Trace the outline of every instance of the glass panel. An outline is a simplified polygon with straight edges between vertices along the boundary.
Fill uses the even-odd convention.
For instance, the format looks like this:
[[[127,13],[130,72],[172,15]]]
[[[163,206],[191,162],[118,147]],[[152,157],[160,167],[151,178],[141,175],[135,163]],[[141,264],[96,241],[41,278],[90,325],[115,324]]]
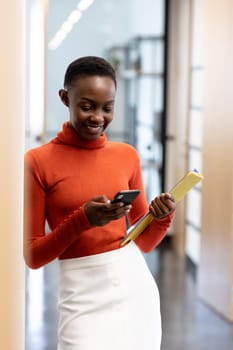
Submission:
[[[193,145],[194,146],[201,147],[202,145],[203,125],[203,111],[201,110],[191,110],[190,114],[189,135],[189,144]]]
[[[191,96],[191,106],[194,108],[202,108],[203,106],[203,70],[201,69],[194,69],[192,72],[192,77]]]

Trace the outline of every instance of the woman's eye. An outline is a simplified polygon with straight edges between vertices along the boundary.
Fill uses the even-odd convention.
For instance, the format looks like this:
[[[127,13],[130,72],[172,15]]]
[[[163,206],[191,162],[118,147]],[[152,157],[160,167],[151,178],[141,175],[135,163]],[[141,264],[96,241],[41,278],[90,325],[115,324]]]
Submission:
[[[89,111],[91,108],[91,106],[87,105],[89,106],[81,106],[81,109],[84,111]]]
[[[114,108],[109,107],[105,107],[104,110],[104,112],[109,113],[111,113],[113,109]]]

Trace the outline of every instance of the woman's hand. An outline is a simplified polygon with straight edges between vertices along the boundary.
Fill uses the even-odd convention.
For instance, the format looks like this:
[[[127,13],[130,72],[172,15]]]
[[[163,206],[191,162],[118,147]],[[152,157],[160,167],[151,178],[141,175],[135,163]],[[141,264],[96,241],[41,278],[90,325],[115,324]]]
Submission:
[[[110,200],[104,195],[101,196],[92,198],[92,199],[85,204],[84,209],[86,215],[90,223],[94,226],[101,226],[105,225],[111,221],[116,220],[122,217],[122,216],[126,216],[132,207],[132,205],[130,205],[124,206],[124,203],[120,202],[120,203],[111,204]]]
[[[153,199],[150,204],[149,209],[150,213],[156,218],[161,218],[169,214],[173,211],[175,210],[176,206],[175,202],[170,193],[163,193]]]

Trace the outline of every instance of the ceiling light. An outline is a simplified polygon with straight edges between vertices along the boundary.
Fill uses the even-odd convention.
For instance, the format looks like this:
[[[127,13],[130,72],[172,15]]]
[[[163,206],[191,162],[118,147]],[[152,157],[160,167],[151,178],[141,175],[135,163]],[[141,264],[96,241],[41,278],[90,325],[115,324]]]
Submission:
[[[70,14],[67,19],[62,25],[53,38],[49,41],[48,45],[49,49],[54,50],[58,48],[66,37],[69,32],[73,29],[74,24],[75,24],[79,21],[82,16],[83,12],[88,9],[90,5],[95,1],[93,0],[81,0],[77,5],[77,9],[73,10]]]
[[[79,10],[76,10],[72,11],[68,18],[68,22],[72,23],[73,24],[74,24],[81,18],[82,14]]]
[[[93,0],[82,0],[78,3],[77,7],[80,11],[84,11],[88,9],[87,8],[95,1]]]

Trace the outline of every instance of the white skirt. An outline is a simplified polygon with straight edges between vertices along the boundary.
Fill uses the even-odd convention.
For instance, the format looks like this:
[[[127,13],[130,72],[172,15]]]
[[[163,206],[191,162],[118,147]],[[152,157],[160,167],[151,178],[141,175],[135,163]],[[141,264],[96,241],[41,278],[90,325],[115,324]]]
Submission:
[[[159,292],[153,277],[148,268],[143,256],[135,244],[132,242],[122,248],[104,253],[79,258],[60,260],[60,285],[58,305],[59,313],[58,344],[58,350],[159,350],[161,342],[161,322]]]

